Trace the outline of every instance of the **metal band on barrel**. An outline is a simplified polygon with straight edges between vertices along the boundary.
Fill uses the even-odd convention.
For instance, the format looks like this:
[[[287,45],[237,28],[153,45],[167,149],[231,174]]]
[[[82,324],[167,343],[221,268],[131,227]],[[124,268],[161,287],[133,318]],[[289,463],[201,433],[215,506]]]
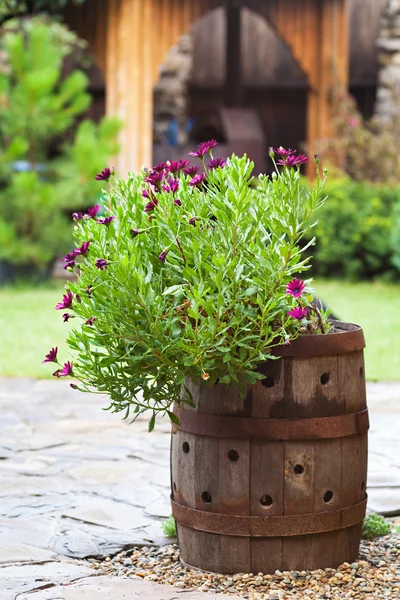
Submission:
[[[181,431],[195,435],[220,438],[232,438],[256,440],[304,440],[329,439],[347,437],[367,432],[369,428],[368,409],[355,413],[343,415],[324,417],[289,419],[257,418],[242,418],[203,414],[188,410],[179,410],[175,407],[174,411],[180,420],[180,425],[176,426]]]
[[[315,534],[343,529],[361,523],[366,513],[367,500],[353,506],[321,513],[303,514],[276,516],[253,516],[229,515],[192,509],[178,504],[171,500],[173,516],[180,525],[197,530],[212,533],[229,536],[248,537],[283,537]]]

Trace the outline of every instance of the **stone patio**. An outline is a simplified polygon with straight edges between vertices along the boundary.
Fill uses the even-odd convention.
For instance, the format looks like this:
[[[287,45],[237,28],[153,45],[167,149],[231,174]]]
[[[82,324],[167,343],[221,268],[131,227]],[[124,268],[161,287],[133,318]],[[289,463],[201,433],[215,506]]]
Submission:
[[[143,417],[131,426],[120,417],[101,410],[108,403],[98,395],[84,395],[71,389],[65,381],[2,380],[0,384],[0,585],[0,600],[95,600],[101,589],[101,596],[110,600],[137,597],[164,600],[180,599],[183,590],[152,585],[138,581],[116,581],[98,577],[82,559],[89,557],[104,557],[128,546],[169,543],[162,533],[161,521],[170,514],[169,497],[169,422],[160,422],[152,434],[147,434],[147,418]],[[367,386],[371,417],[369,468],[369,509],[391,515],[400,511],[400,383],[372,383]],[[213,598],[208,594],[184,592],[187,599]]]

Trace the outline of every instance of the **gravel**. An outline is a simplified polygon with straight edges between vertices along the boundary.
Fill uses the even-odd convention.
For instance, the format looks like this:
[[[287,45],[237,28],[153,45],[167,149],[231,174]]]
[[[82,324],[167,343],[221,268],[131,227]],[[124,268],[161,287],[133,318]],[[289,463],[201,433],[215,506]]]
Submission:
[[[272,575],[255,574],[221,575],[205,573],[185,568],[180,564],[178,547],[174,544],[162,547],[136,547],[107,558],[103,561],[91,560],[91,566],[102,573],[123,577],[138,577],[144,580],[174,586],[183,590],[197,589],[204,592],[220,593],[227,596],[234,595],[255,600],[320,599],[342,600],[347,598],[364,599],[391,599],[400,598],[400,536],[394,529],[392,534],[372,541],[362,541],[358,561],[351,564],[345,563],[338,568],[313,571],[277,571]]]

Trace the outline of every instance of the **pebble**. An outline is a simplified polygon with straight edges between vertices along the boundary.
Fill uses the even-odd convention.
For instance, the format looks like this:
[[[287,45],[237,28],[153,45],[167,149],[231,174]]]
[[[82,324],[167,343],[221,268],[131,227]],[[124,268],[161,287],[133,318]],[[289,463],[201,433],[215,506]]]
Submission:
[[[253,573],[237,574],[229,576],[206,573],[183,567],[180,562],[179,551],[175,544],[159,548],[153,547],[136,547],[119,553],[102,561],[91,559],[87,563],[102,574],[106,574],[112,577],[139,577],[145,580],[171,585],[182,590],[191,590],[196,589],[202,592],[217,593],[228,597],[232,595],[254,600],[376,600],[381,599],[400,600],[400,562],[399,558],[400,536],[394,529],[393,534],[373,541],[362,540],[358,560],[350,564],[346,563],[335,569],[311,571],[277,571],[273,574]]]

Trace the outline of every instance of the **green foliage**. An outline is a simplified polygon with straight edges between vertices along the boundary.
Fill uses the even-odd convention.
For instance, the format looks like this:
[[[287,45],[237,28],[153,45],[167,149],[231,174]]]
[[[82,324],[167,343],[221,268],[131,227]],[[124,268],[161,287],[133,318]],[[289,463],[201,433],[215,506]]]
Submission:
[[[176,419],[170,410],[172,402],[191,402],[190,391],[180,392],[187,377],[195,382],[235,384],[243,394],[247,386],[263,378],[256,368],[271,357],[271,347],[295,337],[301,332],[316,332],[325,317],[295,320],[287,314],[289,310],[310,300],[309,291],[297,300],[286,293],[286,287],[293,276],[310,268],[298,244],[311,229],[310,216],[322,205],[324,179],[311,191],[300,185],[300,172],[289,167],[269,178],[261,177],[258,187],[252,188],[252,164],[248,159],[232,156],[226,167],[207,172],[206,182],[200,188],[192,185],[190,177],[182,174],[178,178],[178,204],[174,194],[159,186],[154,210],[144,211],[148,199],[141,197],[144,188],[150,196],[154,194],[143,173],[116,182],[107,193],[107,211],[116,219],[107,226],[89,218],[79,221],[74,231],[78,246],[90,240],[90,248],[79,264],[79,282],[66,284],[74,296],[71,310],[79,323],[67,341],[75,354],[74,374],[80,381],[82,390],[95,389],[110,396],[112,410],[136,416],[145,410],[151,410],[150,431],[157,413],[168,414],[172,420]],[[100,259],[107,261],[106,268],[100,269],[95,264]],[[92,325],[85,324],[92,317],[96,319]]]
[[[28,13],[32,14],[42,11],[47,11],[54,13],[61,10],[67,6],[67,4],[82,4],[86,0],[32,0],[29,2],[26,0],[0,0],[0,23],[12,18],[24,15]]]
[[[371,513],[367,515],[363,522],[362,531],[362,536],[366,539],[372,539],[390,534],[391,530],[390,523],[381,516],[375,513]]]
[[[66,145],[60,157],[51,158],[52,146],[60,141],[60,136],[70,134],[79,116],[87,110],[91,100],[87,92],[87,77],[82,71],[76,70],[66,77],[62,77],[63,60],[73,51],[77,38],[59,25],[39,19],[32,19],[9,31],[1,38],[0,47],[6,58],[0,69],[0,259],[16,265],[45,266],[58,255],[65,254],[72,242],[72,227],[68,212],[89,206],[99,195],[93,176],[103,169],[109,157],[118,152],[117,135],[122,124],[117,119],[105,119],[98,126],[88,121],[81,122],[72,141]],[[25,172],[15,172],[13,165],[17,160],[26,162]]]
[[[326,188],[328,199],[319,215],[318,223],[313,232],[318,241],[314,249],[313,273],[319,276],[361,279],[394,274],[396,270],[400,271],[400,187],[391,187],[386,185],[355,181],[349,177],[343,175],[329,181]]]
[[[175,538],[177,534],[176,529],[176,524],[175,520],[172,515],[162,523],[162,528],[164,533],[166,537],[171,538]]]
[[[83,209],[88,207],[88,203],[98,199],[100,190],[99,183],[95,181],[95,175],[100,172],[110,157],[118,154],[119,148],[117,137],[121,127],[121,121],[116,118],[103,119],[99,125],[86,120],[79,125],[73,143],[65,145],[63,156],[54,163],[58,181],[57,192],[60,206],[70,207],[73,198],[73,204],[76,209]]]

